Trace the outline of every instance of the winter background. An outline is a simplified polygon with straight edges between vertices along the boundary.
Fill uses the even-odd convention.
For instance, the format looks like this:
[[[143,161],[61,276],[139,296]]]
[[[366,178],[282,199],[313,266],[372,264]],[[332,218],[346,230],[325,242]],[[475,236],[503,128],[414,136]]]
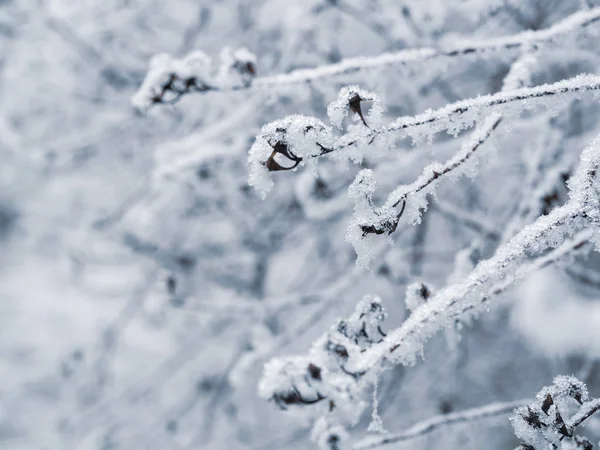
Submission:
[[[248,152],[264,124],[297,113],[327,121],[327,106],[344,86],[357,85],[380,96],[384,124],[468,98],[500,92],[515,60],[531,55],[523,85],[535,86],[599,72],[600,21],[583,26],[568,26],[555,37],[514,48],[498,45],[495,50],[373,66],[295,83],[284,83],[186,95],[177,102],[136,111],[131,102],[147,73],[152,56],[163,51],[178,59],[197,49],[216,59],[224,47],[244,47],[256,55],[256,78],[333,65],[348,58],[425,48],[464,48],[505,36],[550,29],[578,13],[600,17],[595,1],[565,0],[91,0],[0,0],[0,449],[203,449],[310,449],[313,418],[304,411],[282,411],[258,394],[264,364],[273,357],[303,354],[340,317],[348,317],[364,294],[377,294],[388,312],[385,329],[395,329],[411,314],[405,302],[407,285],[424,282],[433,292],[462,278],[524,227],[563,204],[568,198],[567,184],[583,150],[600,132],[598,98],[593,92],[564,98],[504,119],[484,144],[485,152],[470,169],[470,176],[441,179],[419,224],[402,217],[391,237],[369,236],[375,255],[367,269],[356,265],[357,253],[345,237],[354,212],[347,191],[361,168],[372,168],[378,183],[372,200],[380,205],[395,187],[415,181],[428,163],[446,161],[470,140],[471,130],[461,130],[456,137],[442,131],[425,140],[398,139],[393,151],[369,154],[368,147],[361,162],[322,158],[314,167],[270,174],[275,184],[265,199],[248,182]],[[375,396],[384,429],[395,434],[421,421],[477,408],[531,398],[558,374],[574,375],[587,384],[590,394],[600,396],[600,257],[589,252],[576,252],[537,269],[495,297],[479,316],[455,322],[430,340],[414,366],[392,365],[380,376]],[[518,445],[507,412],[456,422],[380,448],[508,449]],[[372,419],[370,405],[350,429],[349,448],[362,442]],[[600,438],[600,421],[589,420],[584,434],[595,444]]]

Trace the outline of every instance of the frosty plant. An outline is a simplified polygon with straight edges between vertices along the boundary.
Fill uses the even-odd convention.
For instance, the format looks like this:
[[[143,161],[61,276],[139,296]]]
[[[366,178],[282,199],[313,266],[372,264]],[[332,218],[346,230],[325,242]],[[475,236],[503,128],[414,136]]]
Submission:
[[[567,448],[579,448],[583,450],[589,450],[593,448],[593,444],[585,438],[575,433],[582,424],[595,413],[600,410],[600,398],[590,398],[585,384],[573,377],[565,376],[558,376],[554,380],[552,385],[545,387],[537,394],[534,402],[528,405],[517,408],[510,418],[516,434],[523,442],[519,449],[529,450],[562,449],[564,442],[573,443]]]
[[[207,55],[195,52],[179,60],[164,55],[153,59],[149,73],[133,102],[142,110],[154,104],[176,101],[187,93],[262,88],[274,89],[282,85],[302,83],[386,65],[401,65],[479,55],[510,54],[513,61],[499,92],[457,102],[413,116],[400,117],[384,125],[382,102],[376,94],[356,85],[344,87],[327,109],[328,120],[294,114],[263,126],[248,154],[249,181],[265,198],[275,181],[285,182],[286,172],[303,168],[314,170],[320,159],[349,160],[360,166],[366,156],[374,160],[396,150],[397,141],[407,138],[418,144],[443,131],[455,137],[466,129],[475,128],[464,144],[448,160],[427,165],[413,182],[395,187],[380,206],[375,203],[376,171],[363,168],[347,189],[355,212],[348,228],[347,239],[356,248],[358,265],[367,267],[374,256],[374,241],[378,235],[390,235],[404,225],[401,220],[417,225],[442,180],[475,175],[479,164],[486,163],[486,143],[502,124],[513,120],[526,111],[534,113],[543,108],[557,113],[576,98],[598,98],[600,76],[584,74],[557,82],[532,87],[532,75],[539,69],[538,51],[550,46],[563,45],[568,39],[580,37],[581,31],[600,19],[600,7],[576,13],[548,29],[449,48],[412,50],[344,61],[328,66],[268,77],[255,77],[255,58],[245,50],[224,54],[220,69],[213,69]],[[384,331],[385,312],[379,297],[365,296],[348,319],[339,320],[302,355],[272,359],[266,364],[259,393],[283,410],[300,410],[314,420],[312,437],[323,450],[350,449],[348,429],[356,424],[366,409],[381,372],[393,364],[413,365],[433,334],[477,314],[514,283],[536,271],[599,245],[600,205],[600,135],[581,154],[577,168],[568,181],[569,197],[565,204],[548,212],[504,239],[492,256],[436,291],[420,283],[409,285],[405,297],[410,316],[397,328]],[[552,387],[544,388],[533,403],[517,410],[512,420],[525,449],[559,448],[567,437],[586,450],[590,443],[575,435],[575,429],[599,408],[597,400],[588,400],[584,385],[573,378],[558,377]],[[391,441],[388,437],[371,444],[356,444],[355,449],[373,448]],[[382,430],[375,403],[373,429]],[[498,405],[495,412],[506,412],[507,405]]]

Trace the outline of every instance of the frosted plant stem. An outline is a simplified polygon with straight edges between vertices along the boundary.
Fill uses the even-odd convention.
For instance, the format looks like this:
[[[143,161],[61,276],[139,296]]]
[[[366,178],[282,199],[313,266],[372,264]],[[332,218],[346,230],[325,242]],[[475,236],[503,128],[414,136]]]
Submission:
[[[389,126],[374,130],[370,133],[371,143],[377,138],[392,132],[401,132],[402,136],[410,129],[428,126],[433,126],[432,132],[440,132],[451,128],[456,132],[467,128],[473,124],[480,114],[497,110],[503,111],[501,107],[516,103],[525,103],[532,100],[559,96],[565,94],[575,94],[600,90],[600,76],[586,75],[572,78],[555,83],[529,88],[524,88],[506,92],[501,92],[461,101],[447,105],[439,109],[428,111],[419,115],[399,118]],[[331,148],[324,148],[315,157],[326,155],[356,145],[356,140],[339,142]],[[471,119],[463,123],[456,123],[458,116],[469,115]]]
[[[452,58],[482,55],[501,52],[518,51],[524,49],[534,49],[553,42],[560,42],[560,37],[586,28],[600,21],[600,7],[577,12],[549,28],[537,31],[526,31],[514,35],[449,46],[445,48],[430,48],[408,49],[395,52],[383,53],[376,56],[365,56],[346,59],[334,64],[324,65],[309,69],[298,69],[286,74],[258,77],[249,83],[221,86],[209,83],[179,92],[172,100],[160,102],[166,104],[175,103],[185,95],[193,93],[204,93],[214,91],[226,92],[252,89],[271,90],[278,87],[301,84],[308,84],[320,80],[342,75],[346,75],[374,68],[399,65],[404,66],[422,62]]]

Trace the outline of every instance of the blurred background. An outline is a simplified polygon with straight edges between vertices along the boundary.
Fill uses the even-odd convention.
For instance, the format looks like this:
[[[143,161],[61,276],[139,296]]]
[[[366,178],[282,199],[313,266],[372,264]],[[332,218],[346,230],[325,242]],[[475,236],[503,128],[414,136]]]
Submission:
[[[586,98],[503,123],[489,143],[494,156],[481,161],[478,177],[445,182],[417,227],[401,221],[391,246],[384,245],[368,271],[354,269],[355,253],[343,237],[352,212],[346,189],[360,168],[344,162],[320,161],[316,177],[307,170],[277,174],[276,187],[264,201],[247,184],[246,154],[262,124],[294,113],[326,118],[326,107],[343,85],[355,84],[380,94],[388,121],[461,99],[499,91],[517,51],[376,68],[305,84],[185,96],[177,105],[153,107],[146,115],[135,114],[129,102],[145,76],[150,56],[163,51],[179,57],[196,48],[216,56],[223,47],[246,47],[257,55],[258,77],[334,63],[343,58],[482,39],[547,28],[578,10],[595,6],[592,0],[170,0],[0,0],[0,449],[164,449],[310,449],[310,423],[257,397],[257,384],[266,358],[302,352],[341,315],[348,315],[364,293],[378,294],[390,313],[389,326],[398,326],[408,314],[403,301],[406,285],[420,279],[438,288],[461,276],[515,232],[566,200],[566,183],[582,149],[598,133],[598,102]],[[424,358],[414,367],[387,370],[379,386],[380,410],[386,430],[399,431],[419,420],[493,402],[531,397],[557,374],[574,374],[586,382],[592,395],[600,396],[600,258],[592,253],[543,270],[499,297],[490,311],[461,329],[440,334],[427,345]],[[431,144],[398,143],[398,151],[362,164],[376,171],[379,201],[395,186],[413,181],[428,162],[445,160],[459,149],[463,139],[440,134]],[[598,73],[598,23],[581,35],[565,37],[537,52],[532,85],[553,82],[582,73]],[[451,427],[388,448],[507,449],[518,444],[506,416],[501,416]],[[599,442],[600,422],[588,425],[588,436]],[[353,433],[364,435],[370,416]]]

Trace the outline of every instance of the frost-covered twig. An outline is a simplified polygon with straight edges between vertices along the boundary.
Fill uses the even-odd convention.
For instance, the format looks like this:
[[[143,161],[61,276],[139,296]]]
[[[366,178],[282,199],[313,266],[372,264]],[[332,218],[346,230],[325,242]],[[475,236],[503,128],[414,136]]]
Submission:
[[[439,429],[447,426],[481,420],[506,414],[520,406],[530,403],[532,399],[524,399],[516,401],[492,403],[484,406],[434,417],[415,424],[401,432],[388,434],[381,436],[368,437],[352,446],[352,450],[369,450],[381,447],[387,445],[410,440],[424,436]]]
[[[572,376],[558,376],[553,381],[553,385],[544,387],[536,396],[536,400],[526,406],[522,406],[516,409],[510,419],[516,434],[523,442],[519,448],[525,450],[543,450],[550,449],[559,450],[563,448],[563,441],[573,440],[575,446],[587,450],[592,449],[592,444],[583,437],[575,435],[575,431],[581,424],[595,413],[600,410],[600,398],[590,399],[585,384]]]
[[[368,216],[357,217],[357,226],[361,231],[363,236],[370,234],[376,234],[391,233],[396,230],[399,220],[405,209],[408,199],[422,192],[419,198],[424,200],[428,192],[432,190],[441,177],[454,171],[460,167],[476,153],[480,146],[484,144],[498,126],[503,118],[499,115],[492,115],[476,133],[473,139],[461,149],[461,151],[443,164],[438,163],[427,166],[420,177],[411,184],[401,186],[392,192],[382,207],[370,210]],[[365,171],[359,180],[363,181],[365,177],[374,177],[372,171]],[[416,209],[420,208],[422,204],[418,203]],[[396,208],[401,205],[400,211],[396,211]]]
[[[523,49],[535,49],[552,42],[569,33],[588,27],[600,20],[600,8],[594,8],[587,11],[577,12],[547,29],[536,31],[528,31],[509,36],[438,48],[411,49],[377,55],[372,57],[359,57],[346,59],[334,64],[321,66],[316,68],[295,70],[287,74],[260,77],[253,80],[247,76],[233,82],[221,83],[216,79],[209,80],[204,78],[205,68],[209,63],[209,59],[202,52],[192,52],[180,61],[165,55],[159,55],[159,60],[155,59],[143,84],[133,100],[134,106],[143,112],[154,103],[174,103],[184,95],[197,92],[242,90],[251,88],[270,89],[280,86],[311,83],[321,79],[353,73],[363,70],[394,65],[407,65],[425,61],[483,54],[506,51],[517,51]],[[203,77],[181,76],[171,62],[179,63],[191,59],[196,59],[200,55]],[[249,75],[255,75],[254,57],[249,61],[245,56],[237,66]]]
[[[265,194],[273,184],[268,175],[268,171],[290,170],[312,159],[327,155],[333,155],[338,158],[349,157],[356,161],[361,161],[366,150],[371,148],[370,154],[377,156],[377,146],[387,149],[393,145],[393,138],[412,137],[415,141],[445,130],[455,136],[461,131],[473,126],[483,118],[494,112],[509,118],[517,116],[525,109],[530,109],[541,104],[555,109],[557,99],[568,94],[567,99],[577,98],[588,92],[600,90],[600,77],[593,75],[581,75],[573,78],[550,84],[487,95],[450,104],[437,110],[430,110],[415,116],[401,117],[388,126],[377,128],[368,128],[336,138],[332,129],[317,118],[296,115],[265,125],[256,140],[250,151],[249,160],[250,171],[249,182]],[[277,154],[288,161],[287,165],[274,159]],[[347,99],[347,108],[352,109]]]
[[[355,215],[356,220],[354,226],[362,231],[362,237],[350,228],[348,237],[356,246],[360,243],[356,242],[368,234],[376,234],[391,233],[396,230],[399,221],[409,202],[408,212],[411,222],[415,223],[420,221],[420,210],[426,207],[427,195],[433,193],[440,179],[449,174],[466,173],[465,163],[471,160],[500,124],[503,118],[501,114],[492,114],[486,120],[474,133],[474,134],[458,153],[444,163],[435,163],[425,167],[421,176],[411,184],[400,186],[390,193],[384,205],[378,208],[369,208],[360,216]],[[504,81],[502,92],[509,92],[530,84],[532,67],[537,61],[531,54],[525,54],[514,62]],[[362,175],[362,179],[371,175],[371,171]],[[395,210],[401,204],[400,211]]]

